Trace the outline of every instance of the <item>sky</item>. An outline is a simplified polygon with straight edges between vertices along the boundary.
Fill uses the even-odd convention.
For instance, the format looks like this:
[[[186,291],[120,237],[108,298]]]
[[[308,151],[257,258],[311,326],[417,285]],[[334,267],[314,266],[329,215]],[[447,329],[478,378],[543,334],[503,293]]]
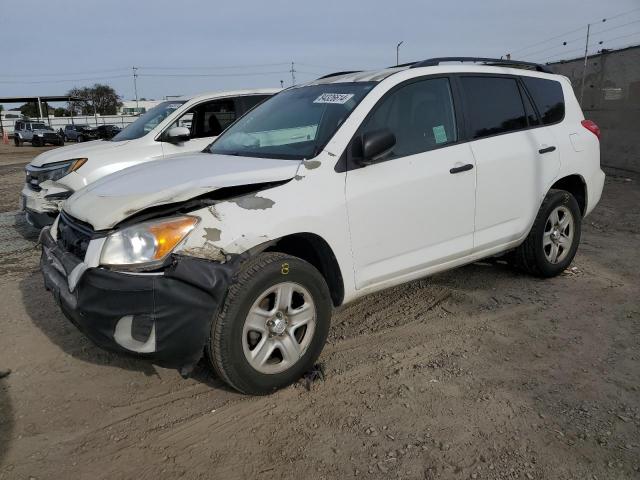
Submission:
[[[399,51],[400,63],[440,56],[472,56],[495,57],[514,51],[513,58],[544,62],[583,55],[587,23],[593,23],[591,51],[640,43],[640,0],[493,0],[441,1],[396,0],[390,1],[342,0],[305,1],[261,0],[212,1],[198,0],[113,0],[106,2],[95,0],[29,0],[28,12],[37,12],[18,19],[3,4],[17,6],[13,0],[0,0],[0,44],[4,47],[0,62],[0,96],[65,94],[71,87],[105,83],[114,87],[123,99],[135,99],[132,66],[138,67],[138,97],[160,99],[167,95],[184,95],[202,92],[257,87],[279,87],[281,79],[287,87],[292,81],[290,70],[293,61],[296,82],[301,83],[335,71],[382,68],[396,63],[396,43],[404,41]]]

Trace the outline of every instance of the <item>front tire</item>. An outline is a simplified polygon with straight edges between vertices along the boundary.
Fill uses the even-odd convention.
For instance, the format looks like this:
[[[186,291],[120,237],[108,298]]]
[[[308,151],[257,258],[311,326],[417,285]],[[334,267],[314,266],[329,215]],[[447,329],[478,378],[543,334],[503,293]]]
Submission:
[[[582,215],[578,204],[574,196],[568,191],[551,189],[543,201],[533,225],[525,241],[515,251],[513,256],[516,265],[528,273],[536,276],[546,278],[558,275],[570,265],[577,251],[581,235],[581,225]]]
[[[84,139],[82,135],[78,135],[76,140],[78,144],[79,143],[81,143],[85,140]]]
[[[247,260],[230,286],[224,303],[212,324],[211,336],[207,346],[207,353],[214,369],[221,378],[232,387],[246,394],[263,395],[293,383],[312,367],[321,353],[329,331],[332,306],[329,290],[323,277],[317,269],[303,259],[275,252],[267,252]]]

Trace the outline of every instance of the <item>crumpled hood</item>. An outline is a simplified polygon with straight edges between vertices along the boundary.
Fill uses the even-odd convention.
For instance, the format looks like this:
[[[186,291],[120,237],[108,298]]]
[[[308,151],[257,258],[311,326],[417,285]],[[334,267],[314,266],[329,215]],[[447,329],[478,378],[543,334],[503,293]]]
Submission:
[[[302,161],[232,156],[203,153],[178,155],[171,158],[137,165],[117,172],[101,179],[76,192],[65,202],[63,209],[72,216],[91,225],[97,230],[109,229],[134,214],[150,207],[184,201],[224,187],[288,180],[295,176]]]
[[[110,153],[117,154],[114,150],[129,143],[129,141],[123,141],[117,142],[97,140],[95,141],[85,142],[54,149],[43,153],[37,156],[30,164],[39,168],[47,164],[69,160],[75,158],[89,158],[93,155],[97,154]]]

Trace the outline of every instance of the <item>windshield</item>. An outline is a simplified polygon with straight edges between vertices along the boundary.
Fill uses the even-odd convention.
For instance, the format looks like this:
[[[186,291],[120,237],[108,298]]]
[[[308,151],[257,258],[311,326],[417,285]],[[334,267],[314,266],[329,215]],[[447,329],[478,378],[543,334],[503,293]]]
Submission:
[[[287,90],[267,100],[239,120],[225,131],[209,148],[210,153],[268,158],[291,159],[308,159],[316,156],[324,147],[339,127],[358,104],[376,84],[371,82],[355,82],[304,86]]]
[[[32,127],[34,130],[39,129],[47,129],[46,125],[43,123],[34,123],[33,122]]]
[[[159,124],[172,113],[183,105],[187,101],[168,101],[159,104],[142,115],[137,120],[130,124],[110,140],[115,141],[131,140],[143,137],[145,135]]]

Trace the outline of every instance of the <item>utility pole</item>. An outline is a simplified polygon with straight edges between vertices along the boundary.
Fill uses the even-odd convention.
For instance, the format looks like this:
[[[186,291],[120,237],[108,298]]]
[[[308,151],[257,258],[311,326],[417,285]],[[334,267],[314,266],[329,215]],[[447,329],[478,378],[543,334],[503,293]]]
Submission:
[[[291,76],[292,86],[295,85],[296,81],[295,76],[295,72],[294,63],[292,60],[291,64],[291,68],[290,70]]]
[[[136,113],[138,113],[139,106],[138,103],[137,83],[137,78],[138,76],[137,71],[138,67],[133,66],[132,68],[133,72],[133,76],[134,88],[136,104]]]
[[[281,88],[284,88],[284,81],[282,80],[280,80],[280,84]]]
[[[400,65],[399,64],[399,50],[400,46],[405,42],[401,41],[397,44],[396,49],[396,66]]]
[[[588,61],[588,48],[589,44],[590,28],[591,24],[587,24],[587,33],[586,38],[584,58],[582,78],[581,82],[580,103],[581,107],[584,108],[583,101],[585,81],[587,67]]]

